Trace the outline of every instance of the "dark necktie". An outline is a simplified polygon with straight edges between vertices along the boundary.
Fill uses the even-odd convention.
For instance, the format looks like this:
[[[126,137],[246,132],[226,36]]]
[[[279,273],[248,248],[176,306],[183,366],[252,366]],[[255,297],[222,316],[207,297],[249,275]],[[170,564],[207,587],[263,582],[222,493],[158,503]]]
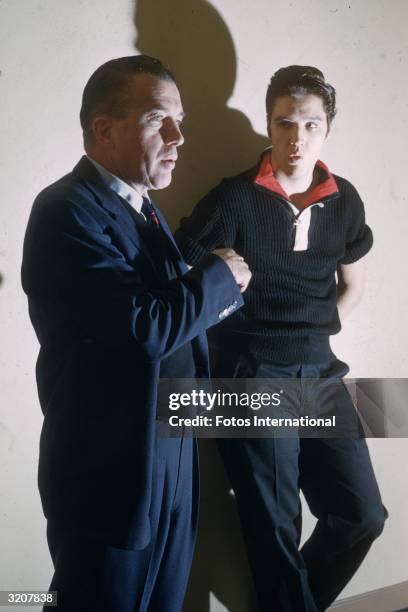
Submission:
[[[145,197],[143,197],[143,201],[141,209],[142,214],[145,216],[147,223],[154,226],[158,228],[160,224],[159,220],[153,207],[149,199]]]

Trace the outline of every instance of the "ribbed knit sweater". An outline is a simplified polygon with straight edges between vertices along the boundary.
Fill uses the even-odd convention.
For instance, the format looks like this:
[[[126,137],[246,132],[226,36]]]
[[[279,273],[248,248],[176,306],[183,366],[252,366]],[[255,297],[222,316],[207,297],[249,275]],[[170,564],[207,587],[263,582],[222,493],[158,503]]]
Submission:
[[[317,200],[324,206],[312,206],[307,250],[294,250],[297,217],[283,195],[254,182],[259,170],[258,166],[235,177],[225,179],[199,202],[189,218],[183,218],[175,237],[183,256],[190,265],[194,265],[205,255],[217,248],[230,247],[245,258],[252,273],[252,279],[244,295],[246,305],[217,327],[229,349],[251,353],[261,360],[280,363],[322,363],[330,357],[329,336],[338,332],[341,328],[336,306],[337,294],[335,274],[337,265],[353,263],[366,254],[372,246],[372,232],[365,222],[364,206],[356,190],[350,182],[338,176],[328,174],[335,189]]]

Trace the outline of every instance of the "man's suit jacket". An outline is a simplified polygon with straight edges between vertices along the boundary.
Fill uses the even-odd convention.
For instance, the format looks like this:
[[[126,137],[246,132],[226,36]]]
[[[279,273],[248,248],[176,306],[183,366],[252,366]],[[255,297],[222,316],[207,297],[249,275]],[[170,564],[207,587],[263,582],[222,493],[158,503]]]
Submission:
[[[178,277],[165,283],[157,268],[161,255],[144,242],[129,211],[119,197],[106,186],[89,160],[84,156],[72,172],[42,191],[34,202],[25,237],[22,271],[23,287],[28,296],[30,316],[41,346],[36,369],[38,389],[44,420],[40,443],[39,486],[45,516],[66,526],[86,529],[116,546],[139,548],[146,546],[150,539],[149,513],[155,440],[156,394],[161,360],[191,340],[197,377],[208,376],[208,360],[205,330],[242,305],[242,298],[231,272],[219,257],[211,254],[198,266],[189,271],[176,246],[163,216],[158,212],[161,224],[173,246]]]

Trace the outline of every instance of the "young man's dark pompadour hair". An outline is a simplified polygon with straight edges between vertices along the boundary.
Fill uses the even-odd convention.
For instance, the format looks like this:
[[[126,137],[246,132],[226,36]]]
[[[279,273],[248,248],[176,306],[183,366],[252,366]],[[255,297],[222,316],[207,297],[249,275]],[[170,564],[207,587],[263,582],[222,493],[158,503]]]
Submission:
[[[133,76],[143,73],[151,74],[159,79],[176,83],[174,76],[158,59],[145,55],[133,55],[110,60],[100,66],[90,77],[84,88],[80,113],[80,121],[83,132],[85,144],[89,138],[92,121],[97,114],[106,114],[116,117],[123,116],[126,106],[128,83]]]
[[[311,66],[293,65],[281,68],[271,77],[268,87],[266,97],[266,104],[267,124],[269,128],[272,111],[277,98],[283,96],[297,96],[311,94],[319,96],[323,102],[324,109],[327,115],[328,124],[330,125],[337,111],[336,106],[336,95],[334,87],[327,83],[323,74],[318,68]]]

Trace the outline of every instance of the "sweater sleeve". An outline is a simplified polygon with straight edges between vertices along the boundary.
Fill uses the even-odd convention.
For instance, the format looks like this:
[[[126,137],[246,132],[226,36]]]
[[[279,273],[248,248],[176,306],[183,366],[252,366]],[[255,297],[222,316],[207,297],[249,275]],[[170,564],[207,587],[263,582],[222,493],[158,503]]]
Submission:
[[[349,210],[348,214],[349,222],[346,232],[346,238],[345,253],[343,257],[339,262],[341,264],[350,264],[355,262],[365,256],[369,251],[373,244],[373,235],[371,230],[365,221],[365,216],[364,205],[357,191],[352,184],[347,182],[345,191],[346,205]]]
[[[231,231],[227,231],[225,225],[222,213],[222,204],[218,186],[211,191],[197,204],[189,217],[185,217],[181,219],[179,228],[176,231],[174,236],[180,250],[184,258],[188,264],[194,266],[204,257],[211,253],[214,249],[232,247],[232,242]]]

